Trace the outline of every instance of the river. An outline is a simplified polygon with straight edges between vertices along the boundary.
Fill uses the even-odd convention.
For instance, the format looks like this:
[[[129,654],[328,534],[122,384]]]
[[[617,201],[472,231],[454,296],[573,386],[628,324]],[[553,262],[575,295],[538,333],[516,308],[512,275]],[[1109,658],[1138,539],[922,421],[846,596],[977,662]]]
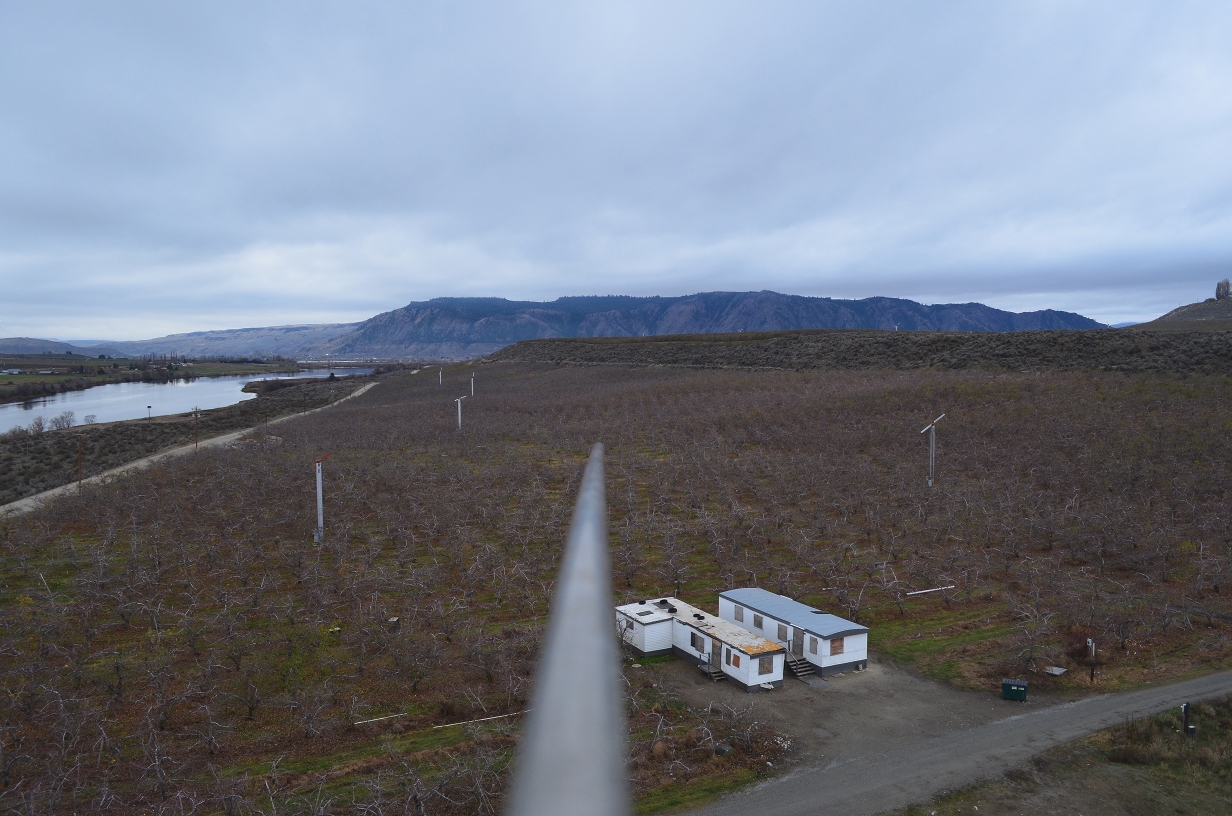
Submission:
[[[88,417],[99,423],[184,413],[196,408],[207,409],[227,406],[256,397],[241,390],[246,383],[261,379],[306,378],[325,378],[332,372],[338,376],[371,374],[372,368],[336,367],[330,370],[318,369],[285,374],[202,377],[192,380],[178,380],[165,383],[116,383],[40,398],[27,402],[0,404],[0,432],[19,426],[27,426],[37,417],[42,417],[45,423],[66,411],[73,411],[75,424],[86,422]]]

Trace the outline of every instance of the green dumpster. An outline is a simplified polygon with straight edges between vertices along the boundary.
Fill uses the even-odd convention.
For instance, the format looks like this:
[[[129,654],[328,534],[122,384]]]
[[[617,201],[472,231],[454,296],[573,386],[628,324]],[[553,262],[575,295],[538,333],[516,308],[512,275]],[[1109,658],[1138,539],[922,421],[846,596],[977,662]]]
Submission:
[[[1002,679],[1002,698],[1007,700],[1026,701],[1027,697],[1028,681],[1019,679]]]

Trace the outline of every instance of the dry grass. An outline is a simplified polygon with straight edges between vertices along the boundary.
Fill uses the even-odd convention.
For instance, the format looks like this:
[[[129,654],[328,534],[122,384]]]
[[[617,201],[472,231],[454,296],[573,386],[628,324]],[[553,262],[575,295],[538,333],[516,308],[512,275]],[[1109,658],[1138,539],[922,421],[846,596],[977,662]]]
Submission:
[[[1192,705],[1190,722],[1198,727],[1196,738],[1181,735],[1181,717],[1176,710],[1144,719],[1132,721],[1054,750],[1007,775],[1004,779],[944,796],[933,803],[906,808],[899,816],[956,816],[977,811],[984,816],[1049,816],[1058,812],[1081,813],[1090,816],[1151,816],[1162,813],[1182,813],[1203,816],[1226,815],[1232,808],[1232,701],[1227,699]]]

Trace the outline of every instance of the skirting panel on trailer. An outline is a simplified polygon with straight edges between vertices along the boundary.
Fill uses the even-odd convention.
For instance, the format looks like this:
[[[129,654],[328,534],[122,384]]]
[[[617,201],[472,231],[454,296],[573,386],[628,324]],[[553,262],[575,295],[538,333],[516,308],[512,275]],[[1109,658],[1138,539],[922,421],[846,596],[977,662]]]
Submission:
[[[822,677],[850,671],[862,670],[867,668],[867,659],[854,661],[848,663],[831,665],[822,667],[817,667]]]

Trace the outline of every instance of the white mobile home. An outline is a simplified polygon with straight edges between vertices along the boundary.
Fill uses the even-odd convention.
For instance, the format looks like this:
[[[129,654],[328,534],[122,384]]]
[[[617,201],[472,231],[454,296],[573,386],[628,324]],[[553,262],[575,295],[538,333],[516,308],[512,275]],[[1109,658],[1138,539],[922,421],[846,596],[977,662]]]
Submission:
[[[616,608],[618,625],[623,639],[640,655],[674,653],[695,663],[713,679],[726,679],[747,691],[780,687],[783,681],[785,649],[779,645],[692,606],[671,598],[663,598],[624,605]]]
[[[784,646],[790,654],[789,663],[802,666],[807,663],[823,676],[854,670],[862,670],[867,667],[868,628],[760,588],[741,588],[721,592],[719,600],[719,616],[724,620]]]

